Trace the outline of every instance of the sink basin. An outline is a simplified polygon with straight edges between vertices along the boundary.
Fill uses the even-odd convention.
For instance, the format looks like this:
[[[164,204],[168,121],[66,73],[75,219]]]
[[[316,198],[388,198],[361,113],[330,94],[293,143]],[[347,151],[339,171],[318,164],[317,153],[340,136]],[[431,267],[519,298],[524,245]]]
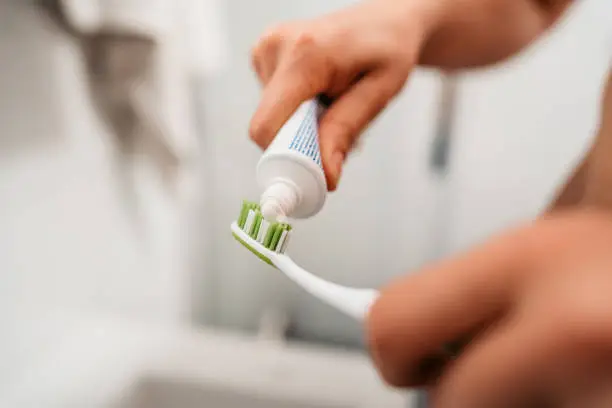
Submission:
[[[134,389],[134,393],[128,400],[121,403],[117,408],[200,408],[204,407],[219,408],[242,408],[246,407],[253,408],[352,408],[356,405],[330,403],[311,401],[301,401],[296,398],[284,397],[246,392],[242,390],[202,384],[157,379],[144,381]]]
[[[301,344],[262,340],[246,335],[208,330],[139,326],[133,322],[97,321],[90,317],[63,326],[56,322],[51,326],[64,337],[45,335],[55,340],[45,348],[44,356],[16,368],[10,382],[1,385],[0,406],[15,408],[237,408],[407,408],[415,406],[415,393],[404,393],[389,389],[380,381],[367,355],[346,350]],[[37,345],[42,337],[38,336]]]

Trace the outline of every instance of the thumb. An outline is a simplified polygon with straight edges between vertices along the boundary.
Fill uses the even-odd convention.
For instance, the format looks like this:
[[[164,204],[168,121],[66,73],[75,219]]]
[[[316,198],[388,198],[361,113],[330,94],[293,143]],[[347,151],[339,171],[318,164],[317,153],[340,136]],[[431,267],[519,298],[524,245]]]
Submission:
[[[358,82],[338,98],[325,113],[321,119],[319,129],[319,135],[322,159],[329,191],[335,191],[340,177],[344,161],[347,155],[354,145],[358,137],[373,119],[386,107],[388,103],[401,89],[405,81],[405,75],[393,72],[388,69],[382,69],[370,73],[361,78]]]
[[[524,230],[520,230],[500,237],[459,256],[440,262],[416,274],[412,274],[397,281],[382,291],[377,301],[371,308],[368,319],[369,345],[373,357],[383,378],[392,385],[401,387],[422,385],[423,364],[429,364],[430,356],[437,356],[439,349],[445,344],[477,334],[480,329],[504,314],[514,297],[518,271],[529,270],[531,266]],[[436,371],[442,367],[435,367]]]

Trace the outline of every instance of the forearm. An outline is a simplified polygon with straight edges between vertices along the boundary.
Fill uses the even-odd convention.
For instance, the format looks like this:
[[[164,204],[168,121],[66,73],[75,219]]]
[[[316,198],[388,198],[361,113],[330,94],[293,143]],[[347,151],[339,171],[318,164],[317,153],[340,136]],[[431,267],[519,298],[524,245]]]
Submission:
[[[588,168],[582,201],[584,205],[595,206],[608,209],[612,212],[612,70],[609,74],[604,94],[599,129],[589,156]]]
[[[600,124],[596,138],[590,150],[563,187],[559,194],[553,201],[547,212],[578,206],[598,207],[612,212],[612,70],[607,83],[603,99]]]
[[[430,66],[446,69],[455,69],[475,67],[491,64],[501,61],[518,52],[536,39],[555,23],[573,1],[569,0],[390,0],[394,1],[425,1],[428,8],[428,25],[425,29],[422,50],[419,61],[421,65]]]
[[[585,193],[590,161],[590,155],[586,155],[567,180],[558,192],[546,210],[545,213],[571,208],[581,203]]]

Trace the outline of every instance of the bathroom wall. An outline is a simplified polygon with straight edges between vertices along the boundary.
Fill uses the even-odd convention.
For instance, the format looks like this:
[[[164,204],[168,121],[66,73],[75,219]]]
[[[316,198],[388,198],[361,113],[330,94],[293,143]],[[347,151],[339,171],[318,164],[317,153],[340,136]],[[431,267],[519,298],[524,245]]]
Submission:
[[[183,252],[183,209],[161,185],[158,175],[143,162],[135,166],[136,191],[125,187],[112,136],[95,114],[85,85],[83,63],[75,43],[68,38],[28,1],[1,1],[0,6],[0,260],[0,323],[3,333],[0,343],[0,358],[9,371],[0,371],[0,376],[17,374],[15,369],[27,367],[26,362],[36,358],[52,345],[53,328],[45,325],[46,318],[57,313],[108,314],[148,321],[176,324],[189,318],[188,279]]]
[[[465,248],[510,225],[536,216],[587,145],[593,133],[601,82],[609,61],[610,40],[609,3],[604,0],[582,1],[554,33],[504,65],[459,76],[457,108],[451,131],[450,169],[447,178],[438,178],[429,166],[440,98],[440,77],[434,72],[416,71],[403,93],[366,134],[364,150],[350,161],[338,192],[332,195],[321,216],[298,225],[289,252],[298,262],[322,276],[341,283],[360,286],[380,286],[397,275],[409,273],[433,258]],[[342,0],[304,2],[227,0],[225,14],[228,23],[231,67],[204,91],[205,135],[211,180],[210,213],[215,214],[210,229],[215,237],[210,252],[210,278],[205,303],[200,305],[200,320],[241,329],[254,329],[263,310],[274,305],[290,311],[293,331],[298,337],[350,344],[361,343],[361,327],[298,290],[231,240],[228,229],[244,198],[257,198],[254,170],[260,151],[247,140],[248,120],[256,106],[259,88],[249,66],[249,50],[266,26],[283,20],[313,16],[350,3]]]
[[[542,211],[579,161],[593,138],[597,127],[603,86],[612,63],[612,3],[607,0],[587,0],[577,2],[565,19],[547,36],[541,39],[532,47],[504,65],[488,70],[465,75],[461,83],[454,133],[455,147],[452,152],[450,178],[451,186],[445,206],[451,214],[446,251],[453,251],[465,248],[506,227],[532,218]]]
[[[163,322],[186,320],[195,304],[196,321],[245,330],[256,328],[261,312],[275,305],[289,311],[296,337],[355,345],[363,340],[360,326],[295,288],[280,275],[259,262],[232,240],[228,229],[244,198],[257,198],[254,170],[260,151],[247,140],[248,122],[258,100],[259,88],[249,66],[249,49],[265,27],[280,20],[314,15],[348,4],[349,0],[289,2],[278,0],[227,0],[223,11],[228,37],[229,66],[222,73],[194,87],[204,155],[200,214],[194,219],[164,190],[153,170],[141,162],[137,167],[135,196],[122,186],[111,136],[94,113],[83,82],[83,65],[75,45],[27,2],[0,2],[0,184],[0,301],[6,356],[16,359],[35,354],[35,344],[22,341],[21,332],[36,318],[57,309],[110,313]],[[509,224],[535,216],[588,142],[595,123],[599,89],[610,55],[610,3],[605,0],[582,1],[575,14],[549,38],[503,67],[462,76],[459,91],[459,106],[452,136],[451,170],[446,180],[432,173],[429,162],[439,103],[440,77],[435,72],[418,70],[402,94],[366,133],[364,148],[349,163],[339,191],[331,196],[321,216],[299,224],[289,253],[306,267],[336,282],[359,286],[380,286],[397,275],[409,273],[438,255],[467,247]],[[186,219],[192,228],[183,228]]]

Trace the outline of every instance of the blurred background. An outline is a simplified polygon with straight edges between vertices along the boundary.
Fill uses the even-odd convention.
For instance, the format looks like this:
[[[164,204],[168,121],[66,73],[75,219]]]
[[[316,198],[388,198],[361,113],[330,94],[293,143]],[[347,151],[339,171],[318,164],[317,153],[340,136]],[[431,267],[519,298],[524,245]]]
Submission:
[[[381,384],[369,363],[361,326],[298,289],[234,242],[228,230],[244,199],[259,197],[253,171],[261,153],[247,138],[247,128],[261,90],[250,67],[249,50],[265,27],[283,20],[314,16],[350,4],[350,0],[0,0],[0,328],[0,407],[190,408],[195,407],[315,408],[416,407],[423,404],[416,394],[391,391]],[[290,252],[301,265],[330,280],[351,286],[378,287],[431,261],[469,247],[508,226],[533,218],[544,208],[589,145],[597,125],[602,84],[612,56],[612,3],[606,0],[582,0],[554,31],[517,57],[500,66],[457,76],[417,69],[403,92],[364,135],[364,148],[350,160],[341,185],[318,217],[297,224]]]

